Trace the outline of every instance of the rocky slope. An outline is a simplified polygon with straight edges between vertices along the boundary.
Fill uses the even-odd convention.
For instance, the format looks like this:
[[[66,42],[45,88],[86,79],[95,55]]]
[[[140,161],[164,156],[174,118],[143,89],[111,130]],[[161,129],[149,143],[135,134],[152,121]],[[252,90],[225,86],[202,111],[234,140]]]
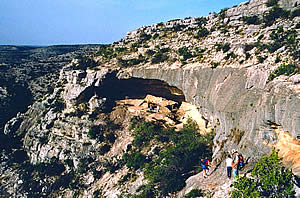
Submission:
[[[24,112],[29,104],[46,94],[52,92],[59,75],[59,70],[74,58],[83,54],[90,53],[97,50],[100,45],[73,45],[41,47],[29,46],[10,46],[2,45],[0,48],[0,110],[1,114],[0,119],[0,131],[2,132],[5,123],[19,112]]]
[[[189,18],[156,24],[129,32],[125,38],[108,46],[101,46],[98,51],[74,60],[60,71],[59,80],[53,93],[34,103],[26,113],[20,114],[5,125],[5,132],[8,136],[21,140],[21,150],[15,150],[7,156],[3,155],[1,169],[1,191],[3,195],[19,197],[28,196],[79,197],[127,197],[134,194],[148,182],[142,169],[132,170],[127,167],[122,159],[124,154],[129,153],[133,143],[134,135],[129,126],[131,117],[137,113],[144,118],[152,116],[140,110],[140,106],[135,106],[131,104],[116,106],[116,101],[126,98],[135,99],[143,99],[149,94],[160,96],[179,104],[187,101],[192,106],[184,112],[199,122],[203,132],[215,131],[212,161],[216,168],[204,183],[199,173],[186,179],[186,186],[178,191],[165,196],[184,197],[190,190],[198,188],[203,190],[212,197],[229,197],[232,189],[229,182],[225,180],[224,163],[225,155],[233,149],[238,149],[247,158],[247,166],[242,174],[246,174],[260,157],[269,153],[273,145],[279,149],[285,165],[291,168],[294,174],[300,176],[299,161],[300,112],[299,35],[300,29],[299,4],[297,0],[287,1],[281,0],[273,5],[268,1],[253,0],[232,8],[200,18]],[[140,151],[149,159],[154,159],[159,156],[155,150],[164,148],[168,144],[154,141]],[[177,113],[162,116],[162,121],[182,122]],[[9,174],[4,174],[4,170],[9,170]],[[157,121],[160,115],[153,116]]]

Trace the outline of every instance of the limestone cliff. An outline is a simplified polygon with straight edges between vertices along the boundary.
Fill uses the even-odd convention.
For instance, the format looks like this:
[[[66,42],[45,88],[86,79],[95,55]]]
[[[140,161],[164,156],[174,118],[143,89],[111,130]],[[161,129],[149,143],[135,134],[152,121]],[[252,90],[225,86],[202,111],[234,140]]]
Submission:
[[[108,46],[101,46],[98,51],[74,60],[60,71],[60,76],[55,91],[32,105],[26,113],[20,114],[5,125],[5,133],[12,138],[21,139],[21,147],[28,157],[22,153],[12,153],[23,157],[20,164],[15,169],[8,163],[16,163],[6,160],[1,171],[8,169],[12,172],[21,172],[15,176],[5,175],[0,179],[9,181],[1,188],[2,194],[19,197],[39,195],[61,197],[89,197],[96,196],[117,197],[135,193],[147,182],[141,169],[133,172],[122,162],[122,156],[130,150],[133,139],[132,132],[129,127],[130,119],[137,112],[147,118],[155,118],[162,117],[163,123],[175,123],[183,120],[180,116],[172,114],[173,107],[163,106],[167,113],[154,116],[141,110],[144,99],[148,93],[171,100],[170,104],[179,104],[186,102],[193,106],[189,109],[205,131],[215,131],[212,161],[216,168],[207,181],[202,183],[199,173],[186,180],[186,186],[181,191],[167,196],[182,197],[194,188],[204,189],[215,197],[219,197],[223,191],[222,197],[229,197],[232,190],[224,179],[223,165],[226,153],[237,148],[247,159],[247,168],[243,173],[249,171],[260,157],[269,153],[273,145],[280,149],[285,165],[291,168],[294,173],[299,176],[299,151],[300,121],[299,26],[299,2],[295,0],[289,1],[281,0],[275,5],[269,5],[269,1],[252,0],[232,8],[200,18],[189,18],[156,24],[129,32],[125,38]],[[155,150],[163,145],[151,145],[142,152],[149,158],[155,156]],[[125,98],[135,100],[131,103],[118,105]],[[45,166],[50,173],[41,171]],[[54,172],[52,166],[61,167]],[[35,185],[27,184],[26,178]],[[16,186],[11,183],[18,180]]]

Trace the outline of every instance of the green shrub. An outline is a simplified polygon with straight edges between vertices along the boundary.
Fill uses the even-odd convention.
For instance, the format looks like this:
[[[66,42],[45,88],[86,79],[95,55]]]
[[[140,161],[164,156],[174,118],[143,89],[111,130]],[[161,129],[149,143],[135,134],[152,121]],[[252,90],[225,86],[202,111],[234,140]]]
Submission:
[[[202,197],[203,195],[200,189],[194,189],[192,190],[188,193],[188,194],[183,197],[185,198],[191,198]]]
[[[254,15],[255,16],[248,16],[250,17],[246,16],[243,16],[242,19],[245,23],[249,25],[252,24],[256,25],[260,24],[260,20],[259,20],[258,16]]]
[[[210,32],[204,27],[201,27],[198,31],[194,37],[198,39],[205,37],[208,35],[209,35]]]
[[[57,158],[53,157],[50,162],[51,163],[46,163],[44,162],[40,163],[35,166],[35,169],[39,174],[41,176],[45,175],[50,176],[55,176],[60,175],[65,171],[65,167],[64,166]]]
[[[133,145],[137,147],[140,147],[149,144],[149,143],[155,136],[156,135],[162,132],[162,130],[161,126],[158,125],[153,123],[141,122],[136,125],[134,129],[134,138]]]
[[[228,33],[229,31],[227,27],[226,26],[222,28],[220,28],[220,32],[224,34]]]
[[[125,67],[137,65],[141,63],[145,62],[145,58],[140,54],[138,58],[134,58],[123,60],[125,59],[119,58],[117,59],[119,64],[123,67]]]
[[[277,18],[288,18],[290,14],[290,11],[286,10],[285,10],[281,8],[277,5],[273,6],[267,13],[264,13],[263,17],[263,21],[265,24],[265,26],[269,26],[273,24]]]
[[[130,51],[133,52],[137,52],[139,47],[141,47],[141,44],[138,42],[134,42],[136,43],[132,43],[130,47]]]
[[[91,139],[97,139],[99,141],[103,141],[104,139],[104,135],[103,137],[104,131],[104,127],[101,125],[97,126],[93,126],[89,129],[88,133],[88,137]]]
[[[247,52],[253,49],[255,46],[254,44],[248,44],[246,43],[244,47],[244,51]]]
[[[147,55],[150,56],[154,55],[156,52],[154,50],[148,49],[146,52]]]
[[[262,33],[257,39],[260,41],[261,40],[265,37],[264,36]]]
[[[125,154],[123,158],[127,165],[135,169],[142,168],[144,167],[144,173],[149,182],[147,190],[142,192],[142,194],[147,192],[151,194],[152,193],[159,197],[165,197],[168,193],[177,191],[181,189],[185,186],[185,182],[190,172],[196,169],[195,166],[199,164],[200,158],[209,158],[212,154],[213,138],[214,134],[201,135],[198,131],[198,125],[190,120],[184,126],[180,131],[176,131],[172,128],[168,129],[164,129],[159,125],[152,123],[147,123],[138,117],[133,117],[131,120],[131,128],[134,128],[133,133],[134,139],[132,144],[134,147],[130,154]],[[149,161],[138,151],[148,146],[150,141],[158,141],[163,142],[165,146],[162,148],[158,148],[153,150],[154,157]]]
[[[275,60],[275,63],[279,63],[281,60],[279,56],[277,56]]]
[[[278,5],[279,0],[268,0],[267,5],[268,7],[272,7],[273,6]]]
[[[155,33],[152,37],[152,39],[155,39],[159,37],[159,34]]]
[[[99,189],[93,192],[93,198],[98,198],[103,197],[102,191]]]
[[[102,169],[100,170],[93,169],[92,171],[94,178],[98,179],[102,177],[104,173],[104,171]]]
[[[257,162],[255,166],[251,173],[251,178],[245,177],[239,178],[238,181],[233,184],[235,188],[232,194],[232,198],[238,198],[243,197],[247,198],[258,197],[263,197],[267,198],[272,197],[295,197],[295,191],[292,189],[294,188],[293,181],[293,175],[291,171],[281,166],[281,159],[278,155],[278,151],[273,150],[273,152],[268,156],[262,157],[258,163]]]
[[[79,161],[77,168],[77,172],[81,174],[87,172],[89,168],[88,166],[92,161],[93,163],[93,159],[90,157],[84,157],[86,158],[81,158]]]
[[[85,70],[86,69],[89,67],[91,68],[97,66],[97,62],[90,56],[80,56],[76,57],[78,60],[78,68],[81,69]]]
[[[168,58],[168,55],[165,54],[160,51],[158,52],[156,52],[153,57],[151,61],[151,63],[155,64],[158,63],[163,62],[167,60],[168,60],[169,56]]]
[[[153,186],[148,184],[147,185],[143,185],[137,189],[137,192],[141,192],[139,194],[130,196],[130,198],[152,198],[156,197],[154,192],[155,190]]]
[[[246,51],[245,56],[246,60],[248,60],[251,56],[251,54],[247,52]]]
[[[102,155],[103,155],[108,152],[109,152],[109,151],[111,147],[109,144],[105,144],[101,146],[99,150],[99,154]]]
[[[170,48],[163,48],[158,50],[160,51],[158,52],[165,53],[170,51]]]
[[[297,37],[298,34],[296,30],[295,29],[285,30],[284,30],[282,26],[279,26],[275,31],[274,29],[270,35],[270,38],[273,42],[268,45],[268,51],[270,52],[274,52],[280,48],[284,46],[286,46],[286,47],[292,56],[296,59],[300,59],[300,51],[299,47],[300,43],[299,39]]]
[[[183,30],[186,26],[187,28],[187,25],[181,24],[177,24],[175,25],[170,29],[176,32]]]
[[[129,154],[127,153],[124,154],[123,159],[125,162],[128,168],[132,168],[136,170],[144,167],[146,162],[147,162],[146,158],[142,153],[135,151],[134,152]]]
[[[144,33],[146,32],[141,32],[139,39],[139,42],[140,44],[147,41],[148,40],[152,38],[152,36],[148,34]]]
[[[182,58],[184,62],[186,60],[193,57],[193,55],[189,50],[188,48],[184,46],[184,47],[179,48],[178,50],[178,54],[184,58]]]
[[[226,15],[226,10],[227,12],[228,8],[224,8],[223,10],[222,8],[218,15],[220,19],[225,19]]]
[[[226,54],[225,59],[227,60],[231,58],[233,59],[237,58],[237,55],[233,52],[229,52],[231,53]]]
[[[201,136],[198,131],[197,124],[193,122],[190,122],[186,125],[184,125],[183,129],[179,131],[173,131],[170,135],[170,140],[172,143],[165,149],[159,152],[158,159],[146,165],[145,175],[151,183],[159,183],[158,188],[163,195],[180,190],[185,186],[185,180],[187,176],[190,171],[195,170],[195,166],[199,164],[200,158],[207,158],[211,156],[212,152],[212,135]]]
[[[109,160],[107,159],[105,159],[104,163],[103,161],[104,170],[105,172],[110,171],[108,172],[113,173],[115,172],[124,166],[124,161],[122,160],[114,160],[114,158]]]
[[[116,130],[120,129],[121,126],[118,124],[114,123],[114,121],[112,121],[112,120],[108,118],[109,119],[105,119],[105,130],[106,132],[112,130]]]
[[[220,62],[213,62],[211,68],[213,69],[220,65]]]
[[[54,106],[53,111],[56,112],[60,112],[64,110],[65,106],[65,104],[63,100],[61,99],[57,99],[54,104]]]
[[[164,165],[154,165],[146,166],[146,176],[148,180],[152,183],[154,183],[158,184],[158,189],[163,196],[165,196],[169,193],[171,192],[175,192],[181,189],[185,186],[185,179],[181,174],[181,173],[176,167],[175,165],[173,168],[171,164],[166,164]]]
[[[217,51],[218,51],[222,50],[224,54],[225,53],[228,52],[230,49],[230,44],[229,43],[221,44],[223,43],[218,43],[216,44],[215,45]]]
[[[263,63],[267,57],[265,56],[257,56],[257,58],[259,62],[259,63]]]
[[[207,49],[206,48],[202,49],[198,47],[197,46],[194,50],[193,54],[192,55],[193,57],[197,57],[198,59],[198,60],[203,58],[203,54]]]
[[[128,48],[126,47],[118,47],[114,48],[114,51],[117,53],[127,52],[128,50]]]
[[[287,75],[287,76],[297,73],[299,73],[299,68],[297,68],[295,64],[283,64],[277,68],[269,75],[268,80],[268,81],[272,81],[275,78],[281,75]]]
[[[204,17],[200,17],[195,19],[196,23],[198,26],[198,27],[202,27],[202,26],[207,24],[207,19]]]
[[[269,45],[267,44],[265,44],[259,41],[258,41],[254,43],[254,47],[256,47],[255,53],[256,55],[265,50],[269,48]]]
[[[52,187],[54,190],[58,190],[60,188],[65,188],[63,189],[72,188],[76,186],[77,185],[73,183],[79,180],[76,180],[76,175],[74,171],[72,171],[68,173],[61,176],[56,180],[52,186]]]
[[[115,134],[111,132],[111,133],[106,134],[105,136],[105,140],[112,144],[114,143],[116,139],[116,135]]]
[[[142,117],[137,116],[133,116],[132,118],[131,116],[129,129],[131,130],[135,128],[139,123],[145,122],[145,119]]]
[[[99,55],[108,60],[109,60],[117,55],[118,54],[114,53],[114,49],[110,46],[112,45],[102,45],[95,54],[95,55],[99,56]]]
[[[74,166],[73,162],[74,161],[70,159],[66,159],[65,161],[64,159],[64,163],[68,165],[69,167],[73,167]]]

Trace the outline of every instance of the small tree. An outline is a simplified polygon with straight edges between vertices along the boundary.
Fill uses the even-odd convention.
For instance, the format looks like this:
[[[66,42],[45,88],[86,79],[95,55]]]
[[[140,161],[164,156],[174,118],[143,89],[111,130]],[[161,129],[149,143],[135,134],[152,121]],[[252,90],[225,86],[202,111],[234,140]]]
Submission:
[[[198,39],[208,36],[210,33],[205,27],[201,27],[198,31],[194,37]]]
[[[293,185],[292,181],[293,175],[291,171],[283,167],[280,163],[282,159],[278,155],[278,151],[273,150],[273,152],[268,156],[262,157],[258,163],[255,166],[251,173],[252,178],[242,177],[238,181],[234,183],[235,190],[233,192],[232,197],[235,198],[246,197],[244,198],[257,197],[277,198],[286,197],[295,197],[295,192],[293,189]]]

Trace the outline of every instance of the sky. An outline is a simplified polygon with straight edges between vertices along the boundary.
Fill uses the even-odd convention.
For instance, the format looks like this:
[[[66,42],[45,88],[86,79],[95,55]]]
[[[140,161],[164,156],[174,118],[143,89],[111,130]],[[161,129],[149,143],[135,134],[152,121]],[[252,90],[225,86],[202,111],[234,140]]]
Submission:
[[[174,19],[182,19],[186,17],[195,17],[206,16],[211,12],[218,12],[223,8],[229,8],[247,0],[0,0],[0,45],[45,45],[68,44],[108,44],[119,40],[125,36],[127,32],[138,28],[144,25],[149,25]]]

